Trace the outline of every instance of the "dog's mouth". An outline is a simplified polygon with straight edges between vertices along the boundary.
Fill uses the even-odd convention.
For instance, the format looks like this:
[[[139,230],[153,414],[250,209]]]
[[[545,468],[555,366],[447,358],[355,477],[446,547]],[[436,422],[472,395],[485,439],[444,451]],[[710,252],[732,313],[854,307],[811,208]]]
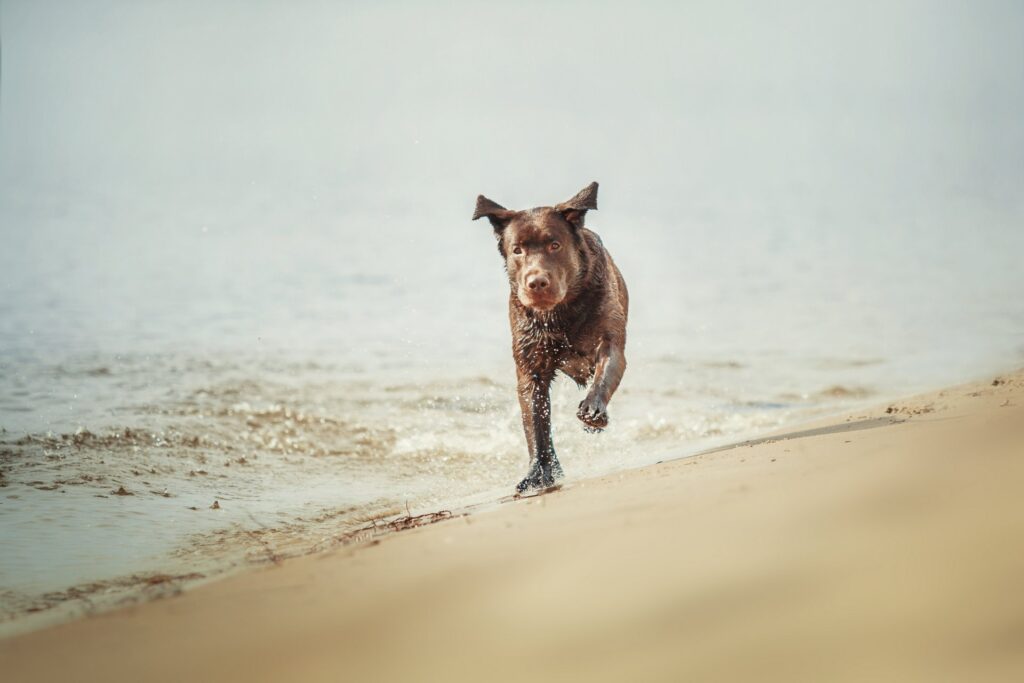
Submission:
[[[556,307],[562,300],[562,296],[547,292],[543,293],[525,292],[520,287],[519,294],[520,301],[524,306],[541,311],[548,311]]]

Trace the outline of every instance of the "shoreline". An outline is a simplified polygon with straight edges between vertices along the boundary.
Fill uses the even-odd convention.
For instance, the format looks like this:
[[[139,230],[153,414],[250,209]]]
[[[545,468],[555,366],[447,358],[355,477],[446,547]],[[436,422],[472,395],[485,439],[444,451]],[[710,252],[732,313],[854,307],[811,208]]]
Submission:
[[[533,648],[545,655],[523,669],[612,680],[641,672],[643,677],[732,673],[739,677],[786,671],[794,675],[860,678],[873,674],[950,677],[958,665],[981,677],[1024,662],[1014,656],[1024,639],[1012,626],[1024,611],[1019,597],[958,613],[959,625],[939,619],[966,598],[990,598],[1024,567],[1024,552],[995,542],[1021,530],[1024,508],[1011,494],[1023,482],[1021,462],[1001,456],[1024,449],[1024,370],[985,381],[953,387],[802,425],[762,437],[569,484],[556,493],[480,504],[421,525],[408,512],[403,533],[389,532],[202,583],[170,598],[151,601],[0,640],[0,662],[19,679],[106,678],[257,680],[290,676],[312,680],[346,674],[392,677],[507,678],[519,676],[518,653]],[[913,627],[902,651],[883,638],[892,620]],[[983,627],[993,631],[986,657],[959,653],[965,648],[984,649]],[[489,619],[487,639],[472,627]],[[117,657],[103,646],[118,642]],[[966,463],[967,450],[981,462]]]
[[[362,506],[325,507],[308,516],[295,518],[277,526],[264,525],[249,515],[256,527],[248,528],[237,521],[211,530],[185,532],[181,541],[121,572],[82,576],[75,582],[52,585],[48,590],[29,593],[7,588],[0,617],[0,640],[137,604],[168,597],[248,571],[360,541],[372,528],[375,537],[406,519],[427,517],[438,512],[468,515],[514,500],[505,487],[492,487],[487,490],[456,497],[447,502],[427,503],[416,501],[414,516],[408,505],[378,501]],[[735,440],[743,434],[699,438],[687,448],[664,452],[660,461],[650,457],[606,470],[584,473],[562,483],[570,487],[601,476],[608,476],[748,442]],[[76,444],[94,440],[115,448],[145,437],[144,431],[127,429],[123,432],[79,430],[71,440]],[[19,482],[50,492],[64,485],[74,485],[102,479],[102,475],[80,473],[78,477],[60,476],[50,486],[22,475]],[[846,414],[854,405],[828,411],[806,409],[810,414],[782,421],[771,433],[808,422]],[[111,486],[126,488],[119,478],[110,484],[83,492],[96,498],[111,498]],[[837,384],[822,393],[843,398],[858,394]],[[8,444],[18,446],[44,438],[33,434],[22,434]],[[170,507],[181,507],[181,498],[165,489],[162,494],[155,490],[149,492],[174,499]],[[202,458],[196,466],[203,475],[206,460]],[[194,494],[186,502],[201,502]],[[868,400],[861,396],[860,406],[868,405]],[[63,434],[57,441],[60,446],[66,440]],[[220,497],[211,493],[210,501]],[[763,429],[753,434],[770,433]],[[127,482],[133,489],[137,482]]]
[[[239,377],[224,358],[196,368],[160,398],[129,390],[126,406],[97,421],[78,411],[45,431],[0,431],[0,498],[8,551],[0,554],[0,639],[196,584],[166,579],[202,573],[211,580],[266,563],[268,555],[294,557],[331,546],[331,539],[372,518],[387,520],[405,514],[407,506],[417,513],[500,499],[522,475],[522,422],[506,367],[485,371],[477,365],[454,374],[418,368],[414,376],[398,371],[368,378],[345,374],[335,362],[323,358],[308,366],[295,358],[246,358],[255,366]],[[572,483],[719,445],[863,404],[864,395],[892,396],[892,384],[862,386],[848,374],[885,364],[881,359],[836,359],[803,377],[801,392],[739,360],[654,355],[633,371],[634,386],[624,386],[613,428],[596,437],[584,433],[575,417],[580,392],[568,379],[555,386],[557,437]],[[95,395],[94,406],[109,405],[110,391],[159,376],[168,364],[196,362],[190,357],[123,363],[110,355],[24,370],[29,376],[56,377],[66,393]],[[24,414],[46,414],[46,405],[27,403]],[[280,381],[285,372],[298,376],[294,386]]]

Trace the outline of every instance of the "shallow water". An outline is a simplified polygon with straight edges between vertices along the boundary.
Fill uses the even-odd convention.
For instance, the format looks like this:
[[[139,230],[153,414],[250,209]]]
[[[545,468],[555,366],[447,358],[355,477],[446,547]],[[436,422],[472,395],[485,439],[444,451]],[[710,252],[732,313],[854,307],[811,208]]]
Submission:
[[[166,583],[159,576],[207,575],[325,547],[373,519],[494,500],[509,493],[526,466],[505,312],[508,289],[488,226],[468,221],[478,191],[514,207],[557,202],[595,178],[601,181],[600,210],[587,217],[613,254],[630,287],[629,366],[604,434],[586,435],[573,415],[582,393],[566,379],[554,387],[554,439],[569,481],[698,451],[805,419],[993,373],[1024,363],[1024,202],[1024,125],[1016,114],[1023,90],[1014,22],[999,17],[926,17],[904,6],[871,45],[890,59],[869,60],[856,29],[873,26],[865,16],[849,17],[831,62],[774,46],[758,59],[758,39],[709,6],[678,24],[645,16],[594,8],[591,28],[627,50],[596,53],[584,82],[601,104],[586,115],[564,98],[538,99],[525,116],[514,93],[487,92],[501,107],[477,109],[479,77],[494,70],[557,96],[565,91],[559,78],[535,75],[536,63],[579,66],[574,50],[511,62],[457,22],[483,20],[465,8],[433,11],[402,28],[387,9],[310,8],[311,20],[272,7],[249,13],[230,35],[215,29],[233,18],[188,5],[83,14],[70,2],[58,22],[49,8],[4,4],[4,106],[0,129],[0,618],[7,633],[70,602],[77,611]],[[385,28],[406,36],[405,58],[368,38]],[[620,36],[621,22],[668,34],[658,41]],[[952,51],[948,65],[903,35],[921,29],[920,40]],[[739,72],[718,51],[731,44],[750,58]],[[562,164],[537,164],[565,146],[578,156]],[[786,28],[820,39],[814,17]],[[525,19],[506,16],[498,31],[509,39]],[[352,57],[378,70],[367,79]],[[285,54],[262,45],[303,46]]]

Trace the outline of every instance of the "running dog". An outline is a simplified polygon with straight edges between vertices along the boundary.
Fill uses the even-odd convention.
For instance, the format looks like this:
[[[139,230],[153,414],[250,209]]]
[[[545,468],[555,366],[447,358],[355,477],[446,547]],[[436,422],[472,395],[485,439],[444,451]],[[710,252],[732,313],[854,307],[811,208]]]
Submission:
[[[518,493],[549,488],[564,476],[551,437],[549,388],[556,372],[561,372],[582,387],[591,386],[576,415],[589,431],[599,431],[608,425],[607,405],[618,387],[626,367],[624,351],[629,298],[624,280],[598,235],[584,226],[586,212],[597,209],[598,184],[594,182],[570,199],[555,206],[511,211],[480,194],[472,220],[486,217],[492,225],[499,252],[504,260],[510,286],[509,313],[522,419],[530,456],[530,470],[516,488]]]

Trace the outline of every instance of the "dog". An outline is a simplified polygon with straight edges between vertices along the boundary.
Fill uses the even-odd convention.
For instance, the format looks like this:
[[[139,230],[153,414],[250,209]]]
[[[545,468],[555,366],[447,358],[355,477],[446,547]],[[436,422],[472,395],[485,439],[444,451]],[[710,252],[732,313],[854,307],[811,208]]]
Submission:
[[[600,431],[608,425],[608,404],[619,385],[626,367],[625,348],[629,296],[623,277],[597,235],[583,225],[588,211],[597,209],[598,183],[594,182],[567,201],[554,206],[512,211],[481,195],[477,199],[473,221],[485,216],[492,225],[499,252],[504,260],[510,286],[509,313],[519,402],[530,458],[529,472],[516,487],[517,493],[550,488],[564,475],[552,442],[550,419],[551,409],[549,387],[557,371],[573,379],[580,388],[592,384],[576,415],[589,431]]]

